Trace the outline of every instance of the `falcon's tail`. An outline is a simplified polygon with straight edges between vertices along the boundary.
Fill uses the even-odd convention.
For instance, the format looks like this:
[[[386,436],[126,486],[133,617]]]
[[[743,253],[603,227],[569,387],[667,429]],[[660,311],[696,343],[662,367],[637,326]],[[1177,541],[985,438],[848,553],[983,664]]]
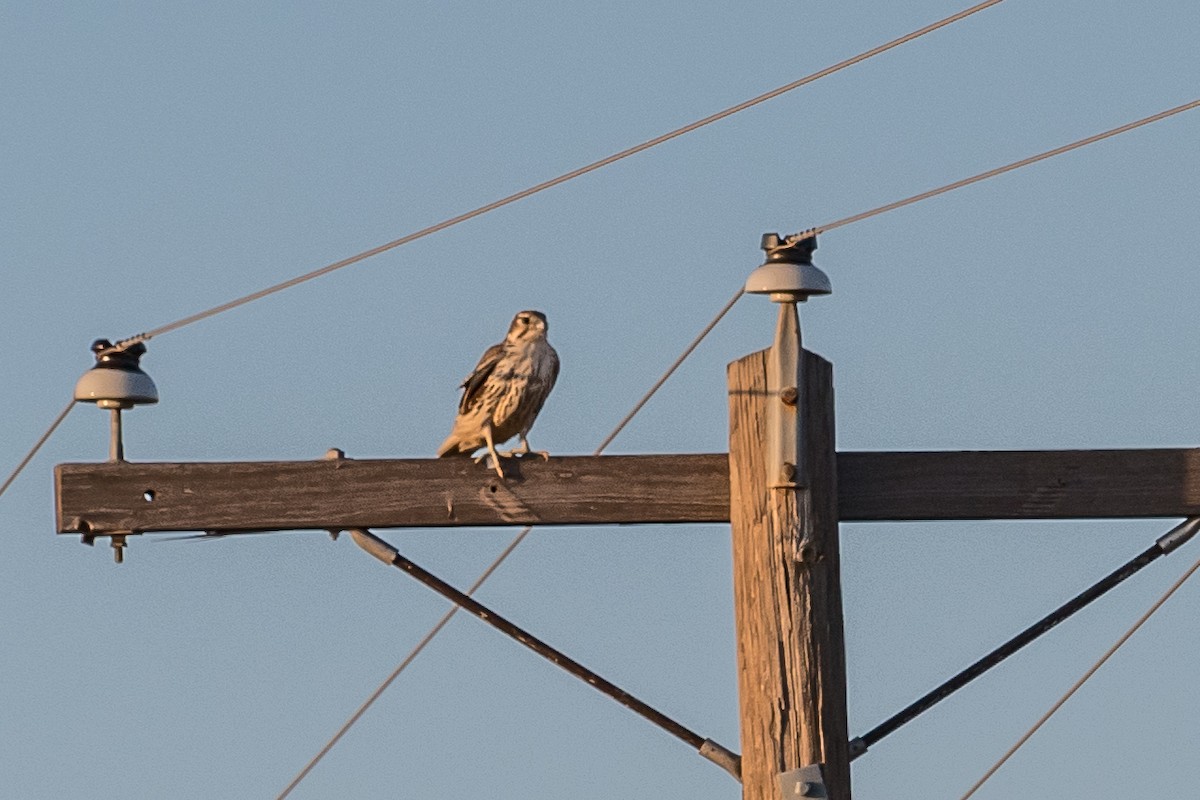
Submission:
[[[436,455],[440,458],[449,457],[469,457],[479,447],[468,449],[463,449],[463,443],[456,436],[452,435],[443,442]]]

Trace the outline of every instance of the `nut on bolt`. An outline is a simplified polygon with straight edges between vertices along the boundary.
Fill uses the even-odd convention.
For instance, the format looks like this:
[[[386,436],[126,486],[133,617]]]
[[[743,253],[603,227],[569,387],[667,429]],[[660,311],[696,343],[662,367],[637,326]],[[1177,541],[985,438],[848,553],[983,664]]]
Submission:
[[[788,406],[796,406],[798,401],[798,389],[795,387],[786,387],[780,391],[780,398],[783,403]]]

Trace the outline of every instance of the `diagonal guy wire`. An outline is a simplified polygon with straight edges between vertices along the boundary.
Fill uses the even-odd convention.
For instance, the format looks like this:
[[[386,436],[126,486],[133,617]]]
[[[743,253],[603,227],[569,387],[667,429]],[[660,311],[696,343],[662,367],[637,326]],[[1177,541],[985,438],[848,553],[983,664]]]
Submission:
[[[75,405],[76,401],[72,399],[63,409],[6,479],[0,487],[0,497],[8,489],[23,470],[30,462],[41,448],[63,422]]]

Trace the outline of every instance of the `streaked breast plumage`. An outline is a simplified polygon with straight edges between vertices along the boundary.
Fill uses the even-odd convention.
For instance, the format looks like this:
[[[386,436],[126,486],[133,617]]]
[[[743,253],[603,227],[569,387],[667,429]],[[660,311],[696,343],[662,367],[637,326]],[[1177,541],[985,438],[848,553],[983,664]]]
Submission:
[[[439,449],[438,456],[469,456],[484,446],[495,459],[496,471],[503,476],[499,457],[531,452],[527,436],[556,381],[559,370],[559,357],[546,338],[547,326],[546,316],[539,311],[520,311],[514,318],[504,341],[489,348],[462,385],[463,393],[451,433]],[[522,449],[500,454],[494,446],[505,441],[519,435]]]

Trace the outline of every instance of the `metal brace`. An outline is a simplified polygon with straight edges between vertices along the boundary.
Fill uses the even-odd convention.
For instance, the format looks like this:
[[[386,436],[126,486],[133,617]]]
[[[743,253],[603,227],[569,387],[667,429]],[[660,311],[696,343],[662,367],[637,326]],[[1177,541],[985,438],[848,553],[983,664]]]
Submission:
[[[799,409],[803,407],[801,365],[802,344],[796,302],[781,302],[774,342],[768,353],[767,376],[768,403],[766,424],[767,428],[766,475],[767,486],[773,489],[796,489],[806,485],[806,473],[803,455],[803,435],[798,422]]]
[[[827,798],[828,795],[823,775],[823,765],[819,763],[778,774],[782,800],[798,800],[802,798]]]

